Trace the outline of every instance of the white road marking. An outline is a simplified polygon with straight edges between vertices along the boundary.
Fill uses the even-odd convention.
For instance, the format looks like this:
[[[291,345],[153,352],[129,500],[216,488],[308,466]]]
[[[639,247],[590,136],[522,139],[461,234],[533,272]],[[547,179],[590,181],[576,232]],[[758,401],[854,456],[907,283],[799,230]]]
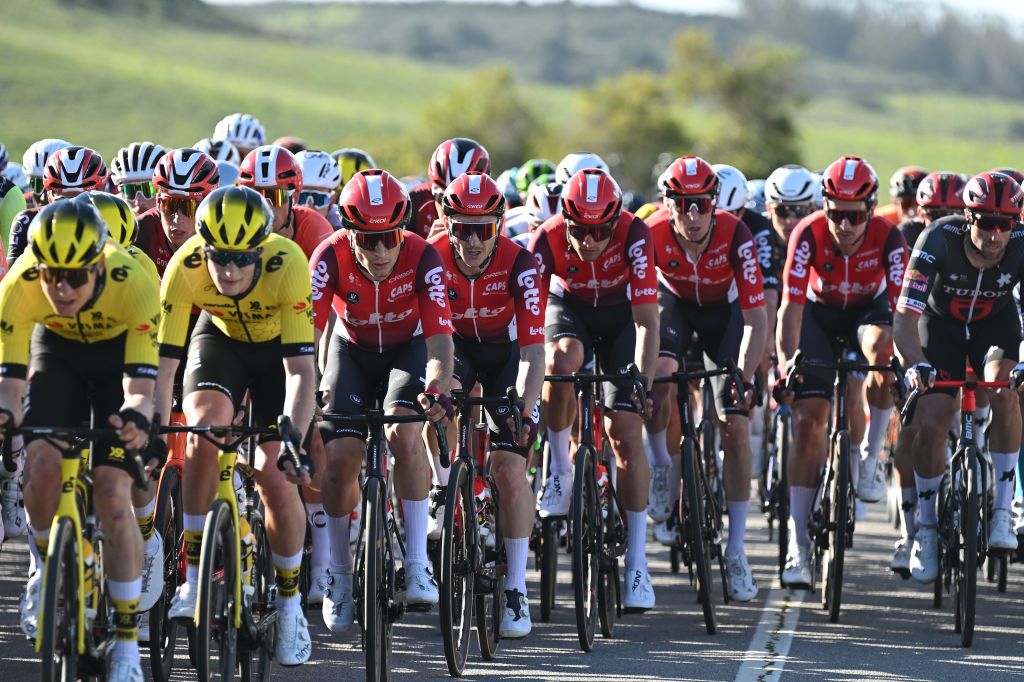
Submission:
[[[769,593],[761,618],[739,670],[735,678],[735,682],[772,682],[781,678],[792,641],[798,623],[801,606],[806,594],[803,590],[795,591],[787,589],[775,588]]]

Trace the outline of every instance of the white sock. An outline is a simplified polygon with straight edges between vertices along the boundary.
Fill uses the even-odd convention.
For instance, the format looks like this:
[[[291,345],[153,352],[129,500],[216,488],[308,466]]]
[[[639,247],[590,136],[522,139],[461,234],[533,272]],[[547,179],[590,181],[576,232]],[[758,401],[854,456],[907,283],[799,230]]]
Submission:
[[[329,565],[331,554],[330,531],[327,525],[327,516],[322,503],[305,503],[307,518],[310,524],[312,542],[311,569],[323,569]]]
[[[331,571],[335,573],[340,572],[349,573],[353,572],[353,562],[352,549],[350,543],[350,532],[351,514],[347,514],[342,517],[327,516],[328,530],[330,545],[330,555]]]
[[[570,454],[570,448],[571,426],[561,431],[554,431],[549,428],[547,429],[550,452],[550,473],[557,474],[572,474],[572,464]]]
[[[991,405],[976,406],[974,413],[976,426],[980,429],[981,427],[985,426],[991,413]]]
[[[916,513],[918,496],[916,487],[901,487],[901,494],[902,500],[901,509],[903,522],[902,531],[902,537],[908,541],[912,541],[917,531]]]
[[[442,466],[440,456],[431,456],[432,474],[432,479],[434,484],[443,487],[448,485],[450,471],[450,467],[447,468]]]
[[[796,542],[799,546],[808,547],[811,543],[807,527],[809,516],[816,492],[813,488],[792,485],[790,489],[790,517]]]
[[[525,597],[526,593],[526,570],[529,552],[529,537],[519,538],[509,538],[505,537],[504,544],[507,561],[507,570],[504,585],[504,590],[519,590]]]
[[[282,596],[282,591],[278,582],[278,588],[275,598],[275,605],[278,610],[283,613],[296,612],[301,614],[301,592],[297,590],[294,596],[286,597]],[[292,571],[301,566],[302,556],[301,548],[298,552],[292,555],[282,555],[272,552],[272,560],[275,567],[279,574],[283,571]],[[296,580],[300,579],[297,574]]]
[[[918,523],[922,526],[935,526],[938,522],[937,514],[938,498],[938,491],[942,481],[942,476],[923,478],[915,471],[914,477],[918,494]]]
[[[725,553],[730,556],[736,556],[744,554],[745,550],[744,543],[744,538],[747,522],[749,506],[749,500],[743,501],[728,501],[728,538]]]
[[[410,500],[402,499],[402,505],[406,534],[406,551],[405,562],[426,564],[428,560],[426,547],[427,541],[428,500]]]
[[[134,515],[138,518],[153,515],[156,500],[155,497],[142,507],[133,507]],[[160,539],[155,532],[148,540],[144,540],[144,550],[146,554],[152,554],[160,544]]]
[[[198,532],[203,531],[205,523],[205,515],[183,514],[183,525],[185,531],[193,531]],[[188,565],[186,569],[186,580],[194,585],[198,584],[198,575],[199,565],[194,566]]]
[[[34,540],[30,540],[27,544],[28,544],[30,556],[30,562],[28,574],[31,576],[38,570],[42,570],[43,566],[43,562],[38,549]],[[30,534],[33,538],[36,537],[36,531],[29,523],[28,528]],[[47,537],[50,530],[47,528]]]
[[[1004,453],[990,452],[995,474],[995,498],[993,507],[997,510],[1006,510],[1010,509],[1015,489],[1015,477],[1019,451]]]
[[[653,465],[658,466],[669,466],[671,463],[671,456],[668,450],[667,441],[667,429],[658,432],[648,431],[648,436],[651,447],[651,452],[653,456]]]
[[[123,581],[107,580],[107,589],[111,602],[135,603],[137,609],[141,592],[142,581],[141,576],[133,580]],[[140,657],[137,639],[125,640],[116,638],[111,654],[112,658],[126,659],[130,661],[139,661]]]
[[[639,570],[647,571],[646,544],[647,516],[646,511],[630,511],[626,510],[628,527],[627,548],[625,560],[626,571]]]
[[[887,434],[890,421],[894,408],[877,408],[871,405],[870,410],[870,418],[865,441],[867,445],[867,452],[861,451],[869,458],[879,459],[880,454]]]

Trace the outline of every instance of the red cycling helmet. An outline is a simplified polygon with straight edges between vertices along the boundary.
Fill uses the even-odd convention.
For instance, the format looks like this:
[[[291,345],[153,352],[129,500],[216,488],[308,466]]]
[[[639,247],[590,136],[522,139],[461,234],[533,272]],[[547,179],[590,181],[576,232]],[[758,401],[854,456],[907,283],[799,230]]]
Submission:
[[[1018,183],[1011,176],[998,172],[987,172],[976,175],[969,180],[963,192],[964,205],[969,210],[980,213],[994,213],[1020,216],[1024,207],[1024,191]]]
[[[219,187],[220,177],[217,162],[208,154],[192,148],[183,148],[170,151],[161,158],[154,171],[153,182],[159,194],[164,195],[182,196],[191,199],[201,200]]]
[[[452,138],[441,143],[434,152],[428,165],[428,175],[432,184],[443,189],[447,188],[454,179],[466,172],[471,171],[490,173],[490,161],[488,152],[480,143],[468,138]]]
[[[991,173],[1001,173],[1010,176],[1020,185],[1024,186],[1024,172],[1012,167],[1005,167],[1001,168],[994,168],[989,171]]]
[[[964,209],[963,191],[966,183],[957,173],[949,172],[935,172],[928,175],[919,183],[916,195],[917,204],[922,209],[955,210]]]
[[[449,216],[458,215],[503,216],[505,212],[506,202],[504,195],[494,180],[486,174],[475,171],[469,171],[455,179],[447,188],[442,199],[442,208],[444,215]]]
[[[108,170],[101,156],[91,148],[76,146],[71,146],[60,150],[52,154],[47,161],[44,170],[44,190],[59,193],[66,190],[79,190],[83,192],[95,190],[103,190],[108,177]]]
[[[919,185],[928,174],[928,171],[919,166],[906,166],[897,169],[891,177],[889,185],[891,196],[898,198],[901,197],[915,197]]]
[[[565,218],[579,224],[600,224],[616,221],[621,212],[623,203],[621,190],[613,178],[606,172],[595,168],[588,168],[575,173],[564,187],[561,198],[562,213]]]
[[[377,232],[405,228],[411,215],[411,203],[408,193],[402,184],[388,172],[380,169],[367,169],[355,174],[344,187],[339,199],[338,204],[344,227],[351,230]]]
[[[293,136],[284,136],[276,139],[270,144],[283,147],[294,154],[307,150],[308,147],[303,139]]]
[[[303,184],[301,166],[292,153],[280,145],[263,145],[247,154],[240,166],[237,184],[253,188],[270,188],[277,187],[297,192],[301,191]]]
[[[694,156],[684,156],[676,159],[659,178],[659,188],[664,196],[701,195],[707,194],[713,196],[717,196],[720,185],[718,176],[712,167],[700,157]]]
[[[838,201],[863,201],[869,204],[874,204],[879,186],[877,175],[871,166],[861,158],[853,156],[845,156],[830,164],[825,170],[822,176],[822,192],[824,197]]]

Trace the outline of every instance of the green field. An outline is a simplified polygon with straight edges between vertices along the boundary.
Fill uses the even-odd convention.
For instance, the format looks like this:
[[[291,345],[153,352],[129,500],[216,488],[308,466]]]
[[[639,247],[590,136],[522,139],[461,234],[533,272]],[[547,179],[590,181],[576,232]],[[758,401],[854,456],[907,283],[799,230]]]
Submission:
[[[292,37],[272,33],[262,17],[260,30],[238,28],[247,11],[233,8],[230,22],[221,21],[212,9],[208,26],[180,24],[163,19],[108,13],[56,4],[51,0],[5,0],[0,25],[0,61],[6,66],[0,81],[0,137],[16,158],[31,141],[55,135],[95,147],[107,156],[131,140],[152,139],[169,146],[184,146],[210,134],[219,117],[238,110],[254,113],[265,123],[269,136],[298,135],[315,147],[361,146],[371,151],[381,163],[400,173],[423,172],[424,154],[412,141],[423,138],[422,110],[437,96],[458,83],[466,69],[346,49],[302,35],[313,26],[344,22],[359,9],[348,6],[311,6],[305,12],[289,11],[278,27]],[[872,161],[883,180],[898,166],[915,162],[930,168],[974,172],[998,165],[1024,165],[1024,140],[1012,138],[1010,125],[1023,119],[1019,102],[930,91],[904,94],[884,89],[856,104],[831,91],[810,100],[798,119],[805,164],[821,167],[843,153],[857,153]],[[534,83],[522,84],[531,102],[536,103],[555,139],[568,137],[580,90]],[[719,123],[698,111],[679,111],[693,137]],[[552,148],[547,155],[556,158],[569,149]]]

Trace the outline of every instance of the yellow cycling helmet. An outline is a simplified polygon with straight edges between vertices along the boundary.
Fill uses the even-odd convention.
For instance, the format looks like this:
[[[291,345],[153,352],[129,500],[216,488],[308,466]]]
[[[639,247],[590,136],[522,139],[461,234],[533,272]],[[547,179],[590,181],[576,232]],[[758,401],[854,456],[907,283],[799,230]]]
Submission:
[[[196,212],[196,230],[205,243],[219,250],[242,251],[258,247],[272,233],[273,219],[271,210],[261,195],[250,187],[236,186],[230,186],[216,189],[203,200]]]
[[[41,265],[52,268],[79,268],[91,265],[97,261],[101,255],[108,236],[106,226],[96,209],[89,203],[71,200],[59,200],[45,206],[35,217],[30,226],[28,238],[33,252]]]
[[[109,237],[125,248],[132,246],[138,234],[138,222],[126,200],[121,197],[105,192],[94,190],[78,196],[73,200],[88,203],[96,209],[106,226]]]
[[[342,148],[331,153],[331,157],[335,159],[341,172],[341,181],[337,189],[339,190],[357,173],[363,170],[378,168],[372,157],[366,152],[357,148]]]

